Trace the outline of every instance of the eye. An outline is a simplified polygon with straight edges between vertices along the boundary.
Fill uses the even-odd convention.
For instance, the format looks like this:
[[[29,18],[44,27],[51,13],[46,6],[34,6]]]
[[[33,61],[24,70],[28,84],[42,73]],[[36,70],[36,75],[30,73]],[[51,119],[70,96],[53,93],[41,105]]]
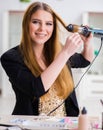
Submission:
[[[33,20],[32,23],[35,24],[39,24],[41,22],[37,20]]]
[[[47,21],[46,25],[52,26],[53,24],[54,23],[48,22]]]

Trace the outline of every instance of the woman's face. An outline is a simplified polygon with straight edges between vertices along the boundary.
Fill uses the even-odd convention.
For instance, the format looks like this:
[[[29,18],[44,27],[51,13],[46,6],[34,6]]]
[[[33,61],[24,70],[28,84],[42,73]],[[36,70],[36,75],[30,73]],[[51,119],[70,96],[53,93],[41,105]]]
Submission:
[[[53,32],[54,25],[53,23],[53,19],[52,15],[48,12],[43,10],[37,10],[31,17],[29,28],[30,38],[31,36],[32,41],[36,44],[44,44],[51,36]]]

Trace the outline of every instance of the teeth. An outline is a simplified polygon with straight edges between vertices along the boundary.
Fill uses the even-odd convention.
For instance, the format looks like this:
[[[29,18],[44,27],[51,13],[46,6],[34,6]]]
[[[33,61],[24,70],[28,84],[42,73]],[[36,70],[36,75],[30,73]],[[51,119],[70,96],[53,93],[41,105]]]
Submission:
[[[40,36],[46,36],[44,35],[37,35]]]
[[[35,35],[41,36],[45,36],[45,34],[37,34]]]

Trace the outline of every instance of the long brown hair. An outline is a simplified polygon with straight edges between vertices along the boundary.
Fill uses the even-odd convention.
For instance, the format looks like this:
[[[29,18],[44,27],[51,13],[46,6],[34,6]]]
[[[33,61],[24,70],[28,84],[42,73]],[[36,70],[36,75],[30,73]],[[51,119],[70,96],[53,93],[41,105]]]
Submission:
[[[66,26],[62,19],[54,12],[50,6],[45,3],[39,2],[34,2],[28,7],[24,15],[22,25],[22,36],[21,40],[20,49],[23,55],[24,59],[24,61],[27,66],[31,71],[33,75],[37,77],[38,76],[42,73],[43,70],[40,67],[37,62],[34,54],[31,40],[29,32],[29,25],[32,14],[36,12],[36,11],[40,9],[44,10],[48,12],[52,15],[54,24],[54,28],[53,33],[50,39],[45,43],[43,52],[46,60],[46,65],[49,66],[53,61],[58,53],[59,53],[62,48],[62,47],[59,40],[59,36],[57,22],[59,21],[66,29]],[[65,98],[72,92],[73,88],[73,80],[71,75],[67,66],[65,65],[61,72],[57,78],[55,82],[58,96],[62,97],[60,98]]]

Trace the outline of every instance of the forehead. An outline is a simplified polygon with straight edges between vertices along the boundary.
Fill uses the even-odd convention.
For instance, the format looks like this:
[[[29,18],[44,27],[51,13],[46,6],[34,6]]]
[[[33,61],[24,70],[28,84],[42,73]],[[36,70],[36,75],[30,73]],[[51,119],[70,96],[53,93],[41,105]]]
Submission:
[[[32,14],[31,19],[39,19],[47,21],[53,21],[53,17],[51,13],[44,10],[37,10],[36,12]]]

